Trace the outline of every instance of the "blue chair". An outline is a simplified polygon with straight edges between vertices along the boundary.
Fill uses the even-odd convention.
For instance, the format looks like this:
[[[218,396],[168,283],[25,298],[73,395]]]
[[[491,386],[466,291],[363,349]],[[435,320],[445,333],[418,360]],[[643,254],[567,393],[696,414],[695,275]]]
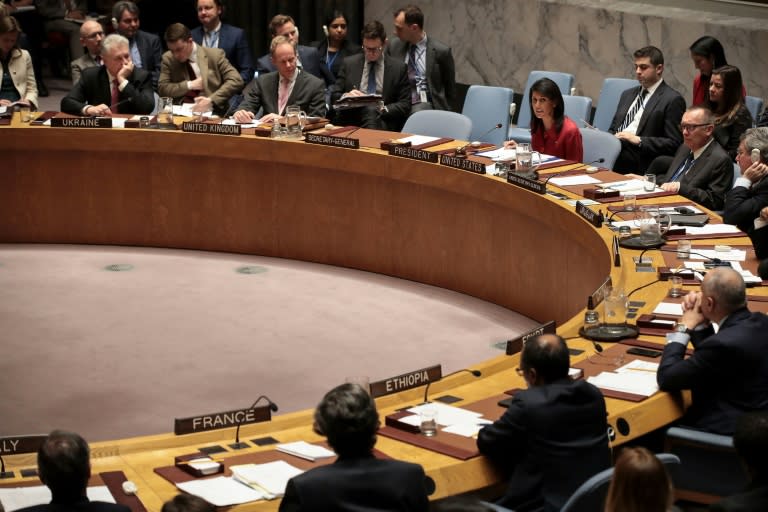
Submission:
[[[745,96],[745,104],[747,108],[752,116],[754,123],[756,123],[763,109],[763,105],[764,103],[762,99],[757,97],[751,96]]]
[[[591,116],[592,104],[592,99],[584,96],[572,96],[568,95],[563,97],[564,105],[564,113],[576,123],[579,128],[583,128],[587,127]]]
[[[598,473],[587,480],[575,491],[561,509],[560,512],[602,511],[610,482],[613,476],[614,468],[608,468]],[[680,464],[680,460],[675,454],[662,453],[655,456],[670,470],[675,466]]]
[[[465,115],[449,111],[435,110],[425,110],[416,112],[410,115],[402,129],[402,132],[417,135],[421,135],[437,137],[446,137],[461,140],[469,141],[473,125],[472,120]]]
[[[514,94],[511,88],[477,85],[471,85],[468,90],[461,113],[472,120],[473,129],[469,140],[492,143],[499,146],[503,144],[509,129],[510,122],[509,109],[513,101]],[[486,133],[497,124],[501,124],[501,128]]]
[[[531,115],[529,101],[531,85],[541,78],[548,78],[554,81],[558,86],[563,95],[569,95],[574,82],[574,76],[568,73],[549,71],[533,70],[529,75],[526,83],[524,95],[518,108],[518,119],[516,127],[511,127],[508,132],[508,138],[520,142],[531,142],[530,127]]]
[[[621,95],[626,90],[639,85],[638,81],[634,79],[614,78],[606,78],[603,83],[594,116],[593,125],[597,129],[605,131],[609,129],[616,112]]]
[[[583,159],[585,163],[597,165],[611,170],[621,150],[621,143],[613,134],[591,128],[581,128],[580,131],[582,136],[583,152]],[[602,163],[599,159],[603,159]]]
[[[735,450],[732,437],[704,432],[682,427],[671,427],[666,431],[665,444],[665,451],[678,455],[683,462],[680,466],[669,469],[675,488],[677,498],[697,503],[710,504],[726,496],[742,491],[749,482],[749,477]]]

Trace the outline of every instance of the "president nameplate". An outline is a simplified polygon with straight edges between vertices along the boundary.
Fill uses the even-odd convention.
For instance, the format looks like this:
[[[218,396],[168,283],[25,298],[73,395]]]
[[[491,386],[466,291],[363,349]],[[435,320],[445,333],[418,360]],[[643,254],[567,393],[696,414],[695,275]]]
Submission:
[[[213,134],[220,135],[241,136],[241,126],[236,124],[232,125],[228,124],[208,123],[204,123],[191,121],[189,122],[182,122],[182,132],[191,133]]]
[[[398,156],[411,159],[433,163],[438,163],[438,159],[439,155],[436,153],[414,148],[409,146],[395,145],[389,148],[389,155]]]
[[[355,149],[359,149],[360,145],[360,140],[348,137],[340,137],[328,135],[323,135],[308,133],[304,136],[307,143],[337,147]]]
[[[444,154],[440,156],[440,164],[446,166],[479,174],[485,174],[486,170],[485,165],[480,162],[475,161],[464,158],[460,158]]]
[[[556,325],[555,321],[549,321],[517,337],[507,341],[506,350],[506,355],[512,355],[521,352],[523,346],[530,338],[544,334],[556,334]]]
[[[112,119],[105,117],[93,117],[71,118],[57,118],[55,117],[50,120],[52,127],[73,128],[112,128]]]
[[[371,395],[375,398],[419,387],[441,379],[442,375],[441,364],[417,370],[383,380],[370,383],[370,389]]]
[[[540,194],[546,193],[546,185],[536,180],[524,177],[514,173],[513,171],[510,171],[507,176],[507,182],[511,184],[525,189]]]
[[[36,453],[47,437],[47,435],[28,435],[24,436],[12,436],[0,437],[0,454],[5,455],[9,455],[31,453]]]
[[[271,411],[269,406],[254,407],[256,408],[234,410],[190,417],[184,418],[176,418],[174,422],[174,431],[175,435],[181,435],[227,428],[248,424],[257,423],[271,420]]]
[[[576,204],[575,209],[578,214],[594,226],[598,228],[602,227],[603,217],[601,213],[596,213],[579,201],[577,201]]]

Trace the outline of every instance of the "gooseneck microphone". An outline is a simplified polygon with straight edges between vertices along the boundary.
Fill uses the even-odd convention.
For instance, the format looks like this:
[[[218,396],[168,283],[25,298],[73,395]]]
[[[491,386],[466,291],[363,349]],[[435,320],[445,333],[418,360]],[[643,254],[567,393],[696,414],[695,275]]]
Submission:
[[[239,436],[241,426],[245,418],[244,414],[238,422],[236,430],[235,443],[229,446],[234,449],[241,449],[249,447],[246,443],[241,443]],[[272,412],[278,412],[278,406],[273,402],[265,395],[262,395],[258,397],[248,409],[249,410],[254,409],[261,400],[265,400],[268,404],[269,408]]]
[[[439,380],[455,375],[459,373],[466,372],[471,374],[475,377],[479,377],[482,376],[482,372],[478,370],[466,369],[460,369],[442,377]],[[432,380],[426,384],[423,403],[429,403],[428,398],[429,390]]]
[[[729,261],[726,261],[719,258],[713,258],[703,254],[692,251],[689,251],[689,254],[699,256],[710,262],[712,267],[730,267],[732,266]],[[667,252],[676,253],[679,251],[676,249],[666,249],[662,247],[649,247],[642,250],[638,260],[639,264],[642,264],[644,255],[648,250],[652,249],[656,249],[662,252]]]
[[[472,141],[467,143],[462,146],[455,148],[455,156],[465,156],[467,155],[466,151],[467,147],[477,143],[481,143],[481,140],[476,141]],[[492,132],[502,127],[502,123],[499,123],[494,126],[482,134],[478,139],[482,139]]]

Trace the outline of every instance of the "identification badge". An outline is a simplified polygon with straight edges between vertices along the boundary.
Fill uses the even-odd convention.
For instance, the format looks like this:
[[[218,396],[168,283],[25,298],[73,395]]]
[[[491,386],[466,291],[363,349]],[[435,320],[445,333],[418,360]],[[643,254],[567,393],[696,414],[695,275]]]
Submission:
[[[426,90],[420,90],[419,93],[420,102],[425,103],[427,103],[428,102]]]

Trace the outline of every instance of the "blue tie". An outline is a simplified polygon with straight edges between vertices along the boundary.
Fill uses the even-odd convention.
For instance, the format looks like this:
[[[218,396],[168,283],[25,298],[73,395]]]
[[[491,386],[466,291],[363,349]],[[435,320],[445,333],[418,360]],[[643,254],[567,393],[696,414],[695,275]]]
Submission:
[[[367,94],[376,94],[376,60],[368,63],[369,64],[368,75],[368,79]]]
[[[686,159],[680,167],[675,173],[669,181],[670,182],[676,182],[680,180],[691,167],[694,161],[695,161],[693,157],[693,153],[689,153],[688,157]]]

